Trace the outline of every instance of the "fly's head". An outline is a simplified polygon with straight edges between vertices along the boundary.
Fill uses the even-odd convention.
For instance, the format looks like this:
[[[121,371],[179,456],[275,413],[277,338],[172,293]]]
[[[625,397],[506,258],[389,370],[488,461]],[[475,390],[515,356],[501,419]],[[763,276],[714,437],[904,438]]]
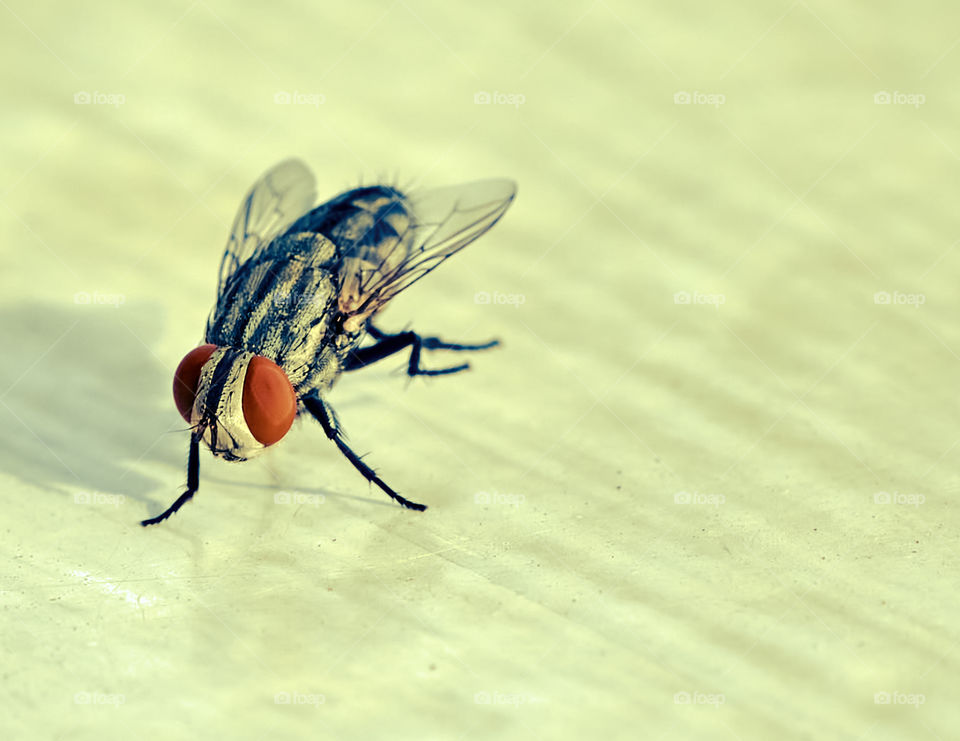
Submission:
[[[214,455],[231,461],[241,461],[253,457],[281,439],[290,428],[297,411],[297,399],[291,383],[282,368],[268,358],[234,348],[205,344],[190,351],[183,359],[175,372],[173,388],[174,399],[179,412],[206,444]]]

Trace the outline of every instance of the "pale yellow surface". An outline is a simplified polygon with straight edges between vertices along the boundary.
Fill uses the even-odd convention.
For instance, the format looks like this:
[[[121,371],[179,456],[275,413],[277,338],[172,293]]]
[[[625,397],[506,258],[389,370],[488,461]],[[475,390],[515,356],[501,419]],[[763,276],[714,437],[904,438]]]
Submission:
[[[3,0],[0,39],[5,65],[0,133],[0,480],[3,496],[0,556],[0,735],[5,739],[219,738],[550,739],[949,739],[958,737],[958,382],[959,378],[957,8],[949,3],[858,5],[821,2],[643,4],[610,0],[566,4],[432,3],[286,5],[221,3],[49,5]],[[263,459],[233,466],[202,454],[200,494],[169,522],[145,531],[136,523],[171,503],[184,484],[187,435],[170,397],[171,369],[201,337],[228,228],[244,191],[264,169],[287,156],[300,156],[316,170],[321,196],[380,178],[432,187],[494,175],[517,179],[519,200],[496,229],[395,302],[383,323],[462,340],[503,339],[504,348],[475,356],[470,374],[404,384],[402,357],[342,379],[331,398],[355,446],[401,493],[431,505],[425,515],[404,511],[370,488],[308,419]],[[512,303],[477,303],[478,292],[512,296]],[[452,358],[428,352],[434,368]]]

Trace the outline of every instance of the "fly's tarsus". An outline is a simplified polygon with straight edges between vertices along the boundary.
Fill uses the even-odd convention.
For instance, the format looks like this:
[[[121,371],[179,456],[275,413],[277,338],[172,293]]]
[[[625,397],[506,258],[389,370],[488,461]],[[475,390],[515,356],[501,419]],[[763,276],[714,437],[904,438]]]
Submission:
[[[162,522],[176,512],[188,501],[192,498],[199,488],[199,436],[195,432],[191,437],[188,459],[188,471],[187,490],[166,510],[158,516],[143,520],[140,524],[144,527]]]
[[[337,446],[341,452],[361,474],[371,483],[375,484],[390,497],[406,508],[418,511],[424,511],[428,506],[407,499],[396,492],[389,486],[368,466],[362,460],[343,440],[339,429],[334,420],[332,413],[332,408],[318,397],[307,397],[303,399],[304,405],[311,414],[321,425],[325,433]]]
[[[352,351],[343,367],[344,371],[357,370],[410,347],[407,375],[411,377],[420,375],[427,376],[445,375],[465,371],[471,366],[467,363],[440,369],[427,369],[420,366],[421,350],[479,351],[492,348],[499,344],[499,340],[493,340],[483,344],[475,345],[445,342],[434,336],[424,337],[412,331],[406,331],[394,334],[388,334],[368,323],[367,330],[377,342],[370,346]]]

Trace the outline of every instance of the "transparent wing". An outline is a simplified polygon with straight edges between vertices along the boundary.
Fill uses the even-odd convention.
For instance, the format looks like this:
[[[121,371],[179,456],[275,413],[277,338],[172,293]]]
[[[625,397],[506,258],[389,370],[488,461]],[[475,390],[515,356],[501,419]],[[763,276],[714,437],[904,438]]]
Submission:
[[[239,207],[221,263],[218,282],[218,306],[224,294],[224,289],[239,267],[260,249],[266,246],[288,226],[312,207],[316,200],[316,185],[314,175],[300,159],[288,159],[276,165],[264,173],[251,188]]]
[[[370,316],[390,300],[490,229],[505,214],[516,194],[516,184],[510,180],[494,179],[437,189],[404,197],[402,203],[403,209],[385,209],[386,219],[390,221],[396,236],[344,255],[341,273],[340,308],[344,314],[362,319]]]

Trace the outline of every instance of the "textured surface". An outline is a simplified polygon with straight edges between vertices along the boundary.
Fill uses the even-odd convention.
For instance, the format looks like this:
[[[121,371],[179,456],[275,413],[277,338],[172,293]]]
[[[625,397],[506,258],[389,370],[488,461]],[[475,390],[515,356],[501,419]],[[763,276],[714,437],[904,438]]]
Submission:
[[[750,3],[748,8],[596,2],[530,5],[519,15],[497,2],[456,9],[412,0],[338,10],[196,2],[167,7],[42,7],[18,1],[0,6],[6,62],[0,167],[0,459],[4,535],[0,549],[3,738],[316,737],[357,738],[954,738],[958,726],[956,388],[960,334],[957,324],[957,41],[948,3],[841,10],[826,2]],[[201,457],[201,493],[167,524],[144,531],[136,522],[168,505],[183,485],[187,438],[169,393],[173,367],[201,339],[226,233],[244,191],[267,166],[295,154],[316,170],[321,196],[376,179],[435,186],[483,177],[512,176],[521,186],[514,208],[494,230],[394,303],[383,323],[473,342],[499,336],[505,347],[475,357],[470,374],[404,384],[400,358],[343,379],[331,397],[355,447],[401,492],[431,506],[424,515],[403,511],[366,485],[311,423],[299,423],[276,451],[239,466]]]

